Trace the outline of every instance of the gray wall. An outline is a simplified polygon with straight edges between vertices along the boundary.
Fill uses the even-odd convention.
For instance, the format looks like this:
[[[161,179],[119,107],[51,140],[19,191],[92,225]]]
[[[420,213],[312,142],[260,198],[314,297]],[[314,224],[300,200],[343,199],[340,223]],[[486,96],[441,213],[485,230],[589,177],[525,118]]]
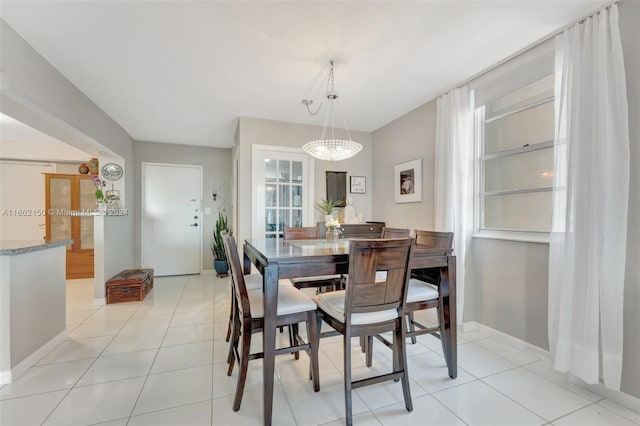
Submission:
[[[434,168],[436,113],[436,104],[434,100],[408,113],[379,129],[373,133],[373,191],[372,208],[375,213],[376,220],[385,221],[389,227],[407,227],[411,229],[433,229],[434,223],[434,212],[433,208],[434,194]],[[422,202],[395,204],[394,199],[394,165],[422,157]]]
[[[624,301],[624,340],[622,388],[625,392],[640,398],[640,240],[640,170],[638,166],[640,162],[640,25],[640,2],[632,1],[624,1],[619,4],[620,17],[619,21],[624,54],[627,86],[627,94],[629,110],[631,167],[630,209],[628,223],[627,262]]]
[[[242,117],[239,123],[237,143],[234,149],[233,157],[239,168],[238,199],[238,212],[239,218],[237,232],[238,242],[251,236],[251,211],[253,204],[251,197],[252,161],[252,145],[256,144],[261,145],[280,146],[300,148],[307,142],[314,139],[318,139],[322,131],[322,127]],[[346,171],[350,175],[365,176],[367,180],[367,194],[347,194],[353,197],[354,208],[363,214],[365,220],[378,220],[377,212],[372,215],[371,204],[372,147],[371,133],[365,132],[351,131],[352,138],[363,145],[363,150],[355,156],[349,159],[337,162],[314,160],[315,167],[314,190],[315,202],[326,197],[325,171]],[[344,132],[336,128],[336,137],[345,137]],[[316,211],[317,217],[321,214]]]
[[[0,19],[0,60],[2,67],[0,106],[1,111],[32,127],[69,144],[83,151],[98,157],[105,153],[112,153],[123,158],[125,170],[125,193],[132,194],[134,178],[133,167],[133,141],[123,129],[61,74],[29,45],[4,21]],[[129,215],[120,219],[120,226],[104,237],[105,253],[110,254],[104,258],[104,276],[114,276],[118,271],[135,266],[134,259],[134,203],[127,203]]]
[[[537,346],[548,350],[547,318],[548,276],[548,244],[528,243],[474,238],[470,252],[470,262],[465,291],[465,321],[476,321]],[[373,132],[373,208],[378,218],[392,224],[396,223],[413,228],[433,228],[433,180],[436,107],[432,101]],[[632,167],[627,264],[625,288],[624,318],[625,322],[622,391],[636,397],[640,397],[640,263],[640,173],[638,167]],[[619,3],[621,35],[624,49],[629,107],[631,151],[631,164],[640,164],[640,50],[638,46],[640,34],[637,24],[640,20],[640,2],[624,1]],[[419,157],[423,157],[423,203],[395,204],[391,196],[393,164]]]
[[[158,163],[195,165],[203,166],[203,208],[211,208],[211,216],[203,215],[202,263],[204,269],[212,269],[212,263],[213,259],[209,245],[211,241],[216,219],[223,200],[229,220],[233,219],[233,212],[231,208],[231,180],[232,172],[231,149],[217,148],[146,142],[134,142],[135,173],[138,177],[135,182],[135,200],[137,200],[136,219],[136,243],[135,250],[136,262],[140,265],[141,257],[141,216],[142,207],[141,186],[141,163],[145,162]],[[212,199],[212,187],[214,182],[221,190],[215,203]]]

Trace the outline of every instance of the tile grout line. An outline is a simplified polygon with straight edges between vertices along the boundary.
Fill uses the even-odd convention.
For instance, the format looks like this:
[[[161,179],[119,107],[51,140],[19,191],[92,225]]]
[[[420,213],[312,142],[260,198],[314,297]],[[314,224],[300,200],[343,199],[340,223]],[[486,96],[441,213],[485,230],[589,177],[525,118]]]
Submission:
[[[172,321],[176,312],[177,307],[182,299],[188,280],[183,285],[179,300],[176,307],[171,315],[171,319],[168,324],[162,339],[159,345],[153,360],[149,366],[149,370],[146,375],[142,385],[139,391],[135,401],[132,405],[131,410],[127,419],[126,425],[128,425],[130,421],[133,416],[133,414],[148,380],[154,365],[156,361],[165,338]]]

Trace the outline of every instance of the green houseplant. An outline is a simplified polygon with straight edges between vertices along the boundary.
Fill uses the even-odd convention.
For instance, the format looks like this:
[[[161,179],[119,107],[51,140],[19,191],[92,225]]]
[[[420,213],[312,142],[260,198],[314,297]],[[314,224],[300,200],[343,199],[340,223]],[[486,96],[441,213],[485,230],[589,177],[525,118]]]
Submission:
[[[229,230],[227,217],[224,211],[221,210],[216,221],[213,233],[213,240],[210,245],[214,259],[214,268],[218,277],[224,277],[228,276],[228,271],[229,267],[221,232],[226,231],[231,235],[231,231]]]
[[[330,197],[326,200],[321,200],[321,202],[315,204],[316,208],[323,212],[325,216],[325,221],[330,220],[326,216],[331,216],[336,208],[344,206],[344,201],[340,200],[334,200]]]

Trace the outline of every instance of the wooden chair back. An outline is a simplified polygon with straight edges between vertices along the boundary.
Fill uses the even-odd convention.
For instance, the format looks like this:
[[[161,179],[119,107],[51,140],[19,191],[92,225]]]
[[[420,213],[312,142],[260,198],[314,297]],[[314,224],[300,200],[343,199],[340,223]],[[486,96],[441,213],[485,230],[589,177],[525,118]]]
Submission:
[[[295,240],[316,239],[320,239],[319,231],[318,227],[284,227],[283,234],[283,240]]]
[[[232,280],[233,290],[237,301],[237,305],[241,318],[251,318],[251,312],[248,294],[244,278],[242,265],[239,258],[236,242],[234,238],[230,236],[227,232],[223,232],[222,237],[226,253]]]
[[[416,245],[421,246],[432,248],[452,248],[453,242],[454,232],[440,232],[420,230],[414,230]]]
[[[381,238],[385,239],[396,238],[408,238],[410,235],[410,230],[407,228],[392,228],[384,227],[381,234]]]
[[[351,313],[362,313],[380,311],[404,306],[409,278],[408,267],[414,245],[412,238],[403,238],[399,239],[350,239],[349,274],[346,289],[345,302],[346,320],[349,325]],[[376,271],[386,271],[386,280],[376,280]]]

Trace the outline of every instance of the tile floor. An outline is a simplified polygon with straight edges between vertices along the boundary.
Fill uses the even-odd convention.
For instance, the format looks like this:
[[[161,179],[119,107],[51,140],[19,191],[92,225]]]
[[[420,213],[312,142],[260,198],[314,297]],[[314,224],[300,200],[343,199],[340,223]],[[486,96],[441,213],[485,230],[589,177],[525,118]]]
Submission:
[[[12,383],[0,388],[0,421],[1,425],[194,425],[260,425],[262,421],[261,361],[252,360],[241,411],[231,411],[237,371],[230,377],[226,376],[226,333],[229,297],[229,280],[203,274],[199,276],[157,278],[154,289],[144,302],[94,307],[92,280],[72,280],[67,285],[69,338],[43,357],[36,365]],[[459,333],[459,377],[455,380],[449,380],[439,341],[431,336],[422,336],[417,344],[407,346],[414,411],[409,413],[403,408],[401,386],[392,382],[356,390],[353,397],[354,422],[358,425],[639,425],[640,415],[569,383],[544,361],[476,332]],[[298,362],[288,355],[277,357],[273,425],[343,425],[342,344],[339,337],[321,340],[321,391],[315,394],[308,379],[308,358],[304,354]],[[373,369],[380,372],[391,366],[390,352],[382,346],[376,346]],[[355,377],[369,373],[355,339],[352,346]]]

